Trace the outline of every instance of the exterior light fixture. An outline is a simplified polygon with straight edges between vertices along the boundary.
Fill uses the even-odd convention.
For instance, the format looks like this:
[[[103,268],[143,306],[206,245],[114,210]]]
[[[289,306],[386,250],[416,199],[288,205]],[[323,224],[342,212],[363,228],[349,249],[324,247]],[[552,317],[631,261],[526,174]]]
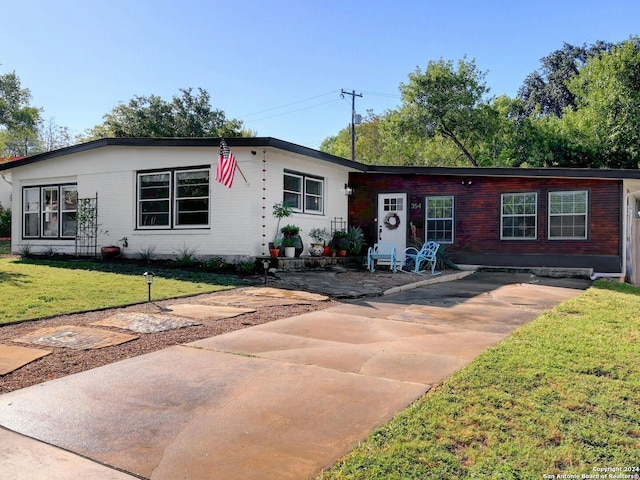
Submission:
[[[466,181],[464,180],[460,183],[463,183],[461,184],[467,187],[471,187],[472,183],[471,179]]]
[[[154,276],[153,272],[146,272],[142,275],[146,278],[146,282],[148,286],[148,301],[151,302],[151,287],[153,282],[153,278]]]
[[[353,187],[349,186],[349,184],[345,184],[344,187],[344,189],[345,195],[349,196],[352,195],[354,190]]]

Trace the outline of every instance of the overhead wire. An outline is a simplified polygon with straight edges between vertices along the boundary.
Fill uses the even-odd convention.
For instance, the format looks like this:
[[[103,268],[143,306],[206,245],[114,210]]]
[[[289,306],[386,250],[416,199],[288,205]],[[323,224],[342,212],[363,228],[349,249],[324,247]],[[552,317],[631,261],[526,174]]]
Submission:
[[[247,123],[250,123],[278,117],[301,111],[307,110],[331,103],[334,103],[342,99],[336,99],[305,107],[301,108],[271,115],[264,117],[248,120],[244,120],[241,116],[240,119]]]
[[[325,93],[317,95],[301,100],[278,106],[252,113],[243,115],[239,117],[241,119],[252,116],[257,115],[284,108],[294,105],[307,102],[312,100],[340,92],[337,90],[332,90],[332,91]]]

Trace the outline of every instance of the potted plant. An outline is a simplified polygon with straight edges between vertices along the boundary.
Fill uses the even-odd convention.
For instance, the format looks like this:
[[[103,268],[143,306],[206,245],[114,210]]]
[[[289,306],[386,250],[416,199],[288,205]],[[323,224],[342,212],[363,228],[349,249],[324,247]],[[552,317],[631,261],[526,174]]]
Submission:
[[[296,249],[297,237],[285,237],[283,241],[284,251],[285,257],[290,258],[294,258],[296,255]]]
[[[276,258],[279,256],[281,244],[282,244],[282,239],[280,238],[274,238],[272,242],[270,242],[270,253],[272,257]]]
[[[128,241],[127,237],[123,237],[117,241],[114,245],[110,245],[101,247],[102,258],[115,258],[120,256],[121,252],[121,248],[118,244],[122,244],[122,250],[128,246]]]
[[[333,234],[330,244],[331,248],[337,250],[339,249],[340,244],[342,240],[346,238],[347,234],[346,231],[342,230],[336,230]]]
[[[329,233],[326,228],[312,228],[309,234],[313,241],[309,250],[309,254],[312,256],[321,256],[324,251],[324,242],[327,237]]]
[[[346,237],[342,237],[339,239],[338,248],[338,256],[341,257],[346,257],[348,249],[349,249],[349,241]]]
[[[292,243],[295,248],[295,256],[299,256],[303,250],[303,243],[299,234],[301,228],[295,225],[288,224],[281,228],[281,232],[284,238],[283,241],[283,245],[286,247],[288,243],[290,247]]]
[[[273,204],[273,216],[278,219],[276,227],[276,232],[275,237],[277,238],[279,234],[279,227],[281,219],[287,217],[291,215],[292,211],[291,207],[287,205],[283,202]]]
[[[362,228],[358,226],[350,226],[347,232],[346,238],[349,244],[348,249],[350,255],[360,255],[361,250],[364,243],[364,234]]]

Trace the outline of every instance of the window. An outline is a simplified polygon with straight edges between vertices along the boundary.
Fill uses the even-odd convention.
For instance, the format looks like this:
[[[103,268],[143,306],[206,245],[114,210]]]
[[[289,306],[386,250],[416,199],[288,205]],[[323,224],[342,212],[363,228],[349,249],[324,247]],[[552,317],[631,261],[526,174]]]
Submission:
[[[501,239],[537,239],[537,193],[509,193],[501,195]]]
[[[138,228],[146,229],[207,227],[209,223],[209,169],[197,169],[192,170],[178,170],[138,173]]]
[[[439,196],[435,197],[426,197],[426,240],[441,243],[453,243],[454,215],[454,200],[453,196]]]
[[[404,209],[403,203],[405,198],[401,197],[395,197],[393,198],[387,198],[383,199],[383,211],[403,211]]]
[[[587,191],[564,191],[562,192],[549,192],[549,230],[548,235],[549,239],[587,239],[587,209],[588,195]]]
[[[284,172],[283,199],[284,204],[292,208],[293,211],[315,214],[323,214],[324,179],[299,173]]]
[[[77,185],[55,185],[23,188],[23,238],[75,238],[76,232],[77,197]]]

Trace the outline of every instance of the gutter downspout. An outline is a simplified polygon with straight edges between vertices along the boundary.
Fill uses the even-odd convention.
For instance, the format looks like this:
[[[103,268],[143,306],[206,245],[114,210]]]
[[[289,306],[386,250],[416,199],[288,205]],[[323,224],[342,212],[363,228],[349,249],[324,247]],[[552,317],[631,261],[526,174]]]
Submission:
[[[628,200],[630,196],[640,193],[640,190],[635,190],[624,195],[624,202],[623,231],[624,238],[623,241],[622,264],[622,273],[615,273],[597,272],[592,274],[590,278],[591,280],[595,280],[599,278],[621,278],[626,279],[626,255],[628,244],[627,242],[629,225],[627,220],[628,218]]]

